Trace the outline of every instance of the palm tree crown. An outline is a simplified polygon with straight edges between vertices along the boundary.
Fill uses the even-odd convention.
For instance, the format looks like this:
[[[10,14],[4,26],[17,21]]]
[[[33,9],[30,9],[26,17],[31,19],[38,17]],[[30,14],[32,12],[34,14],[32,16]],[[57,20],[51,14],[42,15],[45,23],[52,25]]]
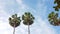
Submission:
[[[23,23],[26,25],[28,25],[29,22],[29,25],[33,24],[33,20],[35,19],[31,13],[29,12],[25,12],[24,16],[23,14],[22,17]]]
[[[54,4],[58,4],[52,8],[55,8],[55,11],[59,11],[60,5],[60,0],[55,0],[54,3]]]
[[[50,24],[54,25],[55,26],[59,26],[60,24],[60,18],[58,18],[58,13],[51,12],[48,17],[49,19]]]
[[[48,17],[50,22],[50,24],[54,25],[54,26],[58,25],[58,14],[53,12],[51,12]]]
[[[16,13],[15,15],[11,15],[13,16],[9,18],[9,23],[13,28],[14,26],[15,24],[15,27],[19,26],[21,21],[19,16],[18,18]]]

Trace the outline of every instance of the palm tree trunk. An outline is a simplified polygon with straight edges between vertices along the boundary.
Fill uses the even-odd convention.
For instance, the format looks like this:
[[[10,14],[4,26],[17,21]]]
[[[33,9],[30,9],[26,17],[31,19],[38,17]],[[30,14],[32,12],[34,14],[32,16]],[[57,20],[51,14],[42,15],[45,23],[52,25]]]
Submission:
[[[15,34],[15,24],[14,27],[13,34]]]
[[[28,22],[28,34],[30,34],[30,27]]]

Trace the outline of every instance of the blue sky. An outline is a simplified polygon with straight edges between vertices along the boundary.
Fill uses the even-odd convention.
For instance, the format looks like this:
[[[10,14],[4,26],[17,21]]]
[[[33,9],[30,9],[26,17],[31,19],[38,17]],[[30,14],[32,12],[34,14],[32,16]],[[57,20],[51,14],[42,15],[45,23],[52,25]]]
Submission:
[[[34,23],[30,26],[30,30],[31,34],[60,34],[60,26],[54,26],[49,24],[48,19],[47,17],[50,12],[54,11],[53,6],[54,6],[53,2],[55,1],[52,0],[0,0],[0,34],[12,34],[13,32],[13,26],[12,28],[9,24],[8,18],[13,14],[17,13],[19,17],[20,16],[21,16],[25,13],[23,12],[28,12],[28,11],[32,13],[33,14],[35,18]],[[26,25],[24,25],[21,21],[21,25],[16,28],[16,32],[14,33],[19,34],[28,34],[28,30]]]

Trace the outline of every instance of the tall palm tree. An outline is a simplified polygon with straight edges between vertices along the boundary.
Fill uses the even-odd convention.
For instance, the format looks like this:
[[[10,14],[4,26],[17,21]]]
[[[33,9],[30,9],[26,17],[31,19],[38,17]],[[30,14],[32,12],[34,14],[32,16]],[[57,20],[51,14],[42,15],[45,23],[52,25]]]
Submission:
[[[20,25],[21,19],[20,21],[20,17],[17,17],[17,14],[15,14],[10,17],[9,18],[9,23],[14,29],[13,34],[15,34],[15,28]]]
[[[24,16],[23,14],[22,17],[23,23],[24,25],[28,25],[28,34],[30,34],[30,27],[29,26],[33,24],[35,18],[33,16],[30,12],[25,12]]]

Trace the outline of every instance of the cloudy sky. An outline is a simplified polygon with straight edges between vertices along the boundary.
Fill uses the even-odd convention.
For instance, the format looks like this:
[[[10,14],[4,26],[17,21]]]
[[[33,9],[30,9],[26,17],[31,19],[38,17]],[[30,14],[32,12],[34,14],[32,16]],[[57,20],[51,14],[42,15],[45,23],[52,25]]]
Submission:
[[[60,34],[60,26],[56,26],[50,25],[50,24],[47,17],[50,12],[54,11],[53,6],[54,6],[53,2],[55,1],[53,0],[0,0],[0,34],[13,34],[13,26],[12,28],[9,24],[8,18],[12,15],[16,13],[19,15],[17,16],[21,16],[25,13],[23,12],[31,12],[31,15],[32,13],[35,18],[34,23],[30,26],[30,30],[31,34]],[[16,29],[16,32],[14,33],[19,34],[28,34],[28,30],[26,25],[24,25],[21,21],[20,27],[19,25]]]

